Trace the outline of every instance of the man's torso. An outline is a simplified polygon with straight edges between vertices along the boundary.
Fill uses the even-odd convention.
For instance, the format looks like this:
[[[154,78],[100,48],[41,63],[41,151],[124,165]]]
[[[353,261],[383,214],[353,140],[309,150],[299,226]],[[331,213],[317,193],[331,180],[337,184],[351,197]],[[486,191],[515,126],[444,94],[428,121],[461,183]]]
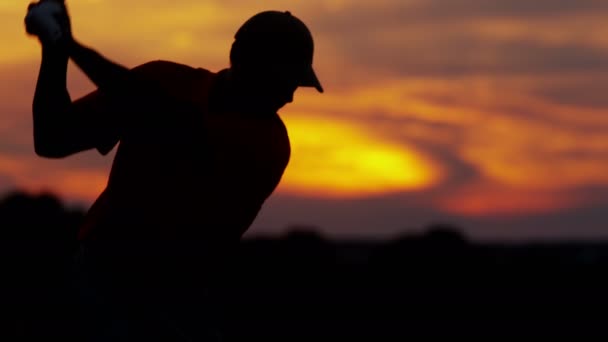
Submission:
[[[283,123],[276,114],[262,116],[240,113],[209,110],[209,93],[213,94],[224,72],[216,73],[169,62],[151,62],[144,75],[147,80],[159,86],[176,105],[173,111],[142,113],[144,119],[123,134],[113,164],[107,187],[90,211],[81,235],[82,239],[133,240],[232,240],[240,238],[255,218],[263,203],[278,184],[289,159],[289,140]]]

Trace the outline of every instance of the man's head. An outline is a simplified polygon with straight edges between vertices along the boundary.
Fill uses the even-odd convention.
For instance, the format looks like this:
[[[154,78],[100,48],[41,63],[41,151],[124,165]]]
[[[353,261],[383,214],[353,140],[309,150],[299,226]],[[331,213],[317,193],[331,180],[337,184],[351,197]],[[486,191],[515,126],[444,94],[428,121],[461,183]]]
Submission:
[[[242,25],[236,33],[230,54],[231,68],[238,82],[245,86],[259,106],[272,110],[277,110],[293,99],[293,94],[298,87],[314,87],[320,92],[324,91],[313,69],[314,44],[312,35],[304,23],[289,12],[269,11],[264,11],[253,16]]]

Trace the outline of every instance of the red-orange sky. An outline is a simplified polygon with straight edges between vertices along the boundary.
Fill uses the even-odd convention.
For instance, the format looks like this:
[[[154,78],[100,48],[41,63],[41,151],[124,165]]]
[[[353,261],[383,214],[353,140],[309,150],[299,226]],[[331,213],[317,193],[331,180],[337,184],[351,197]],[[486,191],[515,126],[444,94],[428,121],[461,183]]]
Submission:
[[[323,95],[308,87],[297,91],[295,101],[279,111],[291,136],[292,158],[278,191],[270,198],[251,230],[251,234],[285,229],[290,224],[314,224],[330,235],[390,236],[437,221],[460,224],[470,236],[484,238],[567,237],[600,237],[608,234],[608,165],[608,1],[508,0],[347,0],[286,2],[282,1],[116,0],[68,0],[75,37],[129,68],[150,60],[165,59],[216,71],[228,66],[228,54],[235,30],[252,15],[266,9],[289,10],[308,24],[316,40],[315,69],[326,90]],[[51,190],[70,202],[89,205],[103,189],[114,154],[103,157],[91,150],[62,160],[45,160],[33,154],[31,104],[40,58],[40,44],[24,33],[23,18],[28,1],[5,1],[0,4],[0,94],[0,192],[18,188],[32,191]],[[70,68],[69,89],[74,99],[95,89],[75,67]]]

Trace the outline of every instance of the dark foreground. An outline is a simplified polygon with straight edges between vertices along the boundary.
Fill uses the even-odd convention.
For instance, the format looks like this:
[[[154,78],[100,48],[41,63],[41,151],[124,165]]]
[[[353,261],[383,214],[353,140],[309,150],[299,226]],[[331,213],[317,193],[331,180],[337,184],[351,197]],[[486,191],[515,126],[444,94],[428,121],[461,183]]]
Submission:
[[[228,261],[215,287],[214,298],[221,304],[216,313],[227,341],[244,341],[256,337],[275,341],[348,340],[361,337],[372,341],[402,341],[406,338],[455,337],[576,337],[580,340],[608,334],[608,284],[604,276],[608,269],[608,244],[599,243],[508,245],[486,245],[472,244],[458,234],[454,227],[430,227],[426,234],[377,243],[362,241],[329,241],[309,231],[299,230],[280,238],[245,240],[234,257]],[[77,327],[64,298],[65,283],[74,249],[73,229],[82,217],[80,212],[68,212],[54,198],[12,197],[0,203],[1,250],[0,323],[0,341],[77,339]]]

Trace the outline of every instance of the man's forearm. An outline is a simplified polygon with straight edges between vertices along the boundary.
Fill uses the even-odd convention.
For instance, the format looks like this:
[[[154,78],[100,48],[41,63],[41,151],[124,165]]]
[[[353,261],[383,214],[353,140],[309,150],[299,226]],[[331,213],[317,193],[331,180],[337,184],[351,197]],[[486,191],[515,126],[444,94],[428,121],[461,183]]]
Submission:
[[[130,105],[136,104],[140,110],[145,106],[150,109],[154,108],[158,109],[160,103],[159,99],[165,95],[164,90],[144,79],[141,74],[112,61],[106,58],[96,51],[83,45],[73,39],[69,46],[69,55],[75,63],[99,89],[101,93],[106,94],[110,100],[120,104],[124,110]]]
[[[43,109],[47,108],[58,109],[67,107],[71,102],[67,88],[67,79],[68,55],[62,51],[51,48],[42,48],[42,59],[35,91],[34,101],[33,105],[34,113],[39,112]]]
[[[72,41],[69,48],[69,55],[75,63],[99,89],[109,89],[126,85],[129,75],[129,69],[123,66],[111,61],[92,49],[84,46],[76,41]]]
[[[34,148],[40,154],[48,154],[48,150],[54,145],[50,141],[56,141],[63,138],[62,130],[65,129],[69,120],[68,116],[71,99],[67,90],[67,80],[68,56],[65,50],[54,48],[56,47],[43,47],[42,52],[42,59],[35,91],[32,110],[33,114]]]

